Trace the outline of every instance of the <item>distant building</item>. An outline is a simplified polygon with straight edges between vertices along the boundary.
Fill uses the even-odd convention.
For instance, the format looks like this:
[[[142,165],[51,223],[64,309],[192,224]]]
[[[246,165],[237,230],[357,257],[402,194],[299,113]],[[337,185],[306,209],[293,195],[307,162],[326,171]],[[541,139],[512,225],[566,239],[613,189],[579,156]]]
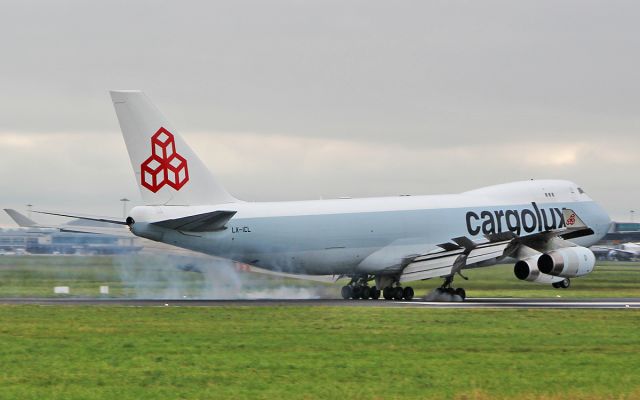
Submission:
[[[640,223],[630,222],[613,222],[608,233],[604,237],[599,244],[613,245],[630,242],[640,242]]]
[[[126,237],[107,235],[63,232],[41,229],[14,229],[0,231],[0,253],[14,253],[18,254],[26,252],[32,254],[86,254],[90,255],[117,254],[137,252],[141,250],[142,246],[138,245],[134,236]]]
[[[26,251],[27,243],[29,238],[29,234],[22,230],[17,229],[13,230],[0,230],[0,254],[15,253],[22,253]]]

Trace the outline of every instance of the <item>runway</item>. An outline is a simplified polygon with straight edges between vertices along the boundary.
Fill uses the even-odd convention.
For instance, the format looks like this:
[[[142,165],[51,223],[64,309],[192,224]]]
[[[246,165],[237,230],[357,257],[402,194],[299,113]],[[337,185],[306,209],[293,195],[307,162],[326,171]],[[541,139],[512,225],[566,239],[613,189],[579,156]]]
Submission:
[[[91,298],[0,298],[0,304],[5,305],[79,306],[120,306],[143,307],[293,307],[310,306],[343,307],[442,308],[471,309],[615,309],[640,309],[640,298],[569,299],[494,298],[469,298],[463,302],[432,302],[415,299],[411,301],[355,300],[328,299],[292,300],[259,299],[255,300],[217,300],[195,299],[102,299]]]

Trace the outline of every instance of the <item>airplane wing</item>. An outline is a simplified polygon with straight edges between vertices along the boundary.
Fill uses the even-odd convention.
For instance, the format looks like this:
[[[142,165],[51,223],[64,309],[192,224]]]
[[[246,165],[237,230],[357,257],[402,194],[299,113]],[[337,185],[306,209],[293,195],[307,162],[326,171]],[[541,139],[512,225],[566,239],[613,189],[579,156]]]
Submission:
[[[400,282],[420,280],[438,277],[448,276],[454,274],[471,265],[498,259],[504,257],[511,242],[510,240],[504,240],[493,242],[489,242],[478,244],[473,242],[467,238],[454,238],[453,243],[439,244],[440,250],[435,250],[428,253],[411,259],[404,268],[400,277]]]
[[[576,246],[568,240],[592,234],[593,230],[587,226],[573,210],[563,209],[564,228],[556,229],[517,237],[513,232],[508,232],[486,236],[480,241],[474,241],[466,237],[454,238],[449,242],[436,245],[434,249],[424,254],[406,257],[403,263],[404,267],[399,278],[400,282],[420,280],[438,277],[445,277],[458,273],[464,269],[492,265],[507,257],[516,257],[517,251],[522,245],[539,252],[545,252],[558,248]]]

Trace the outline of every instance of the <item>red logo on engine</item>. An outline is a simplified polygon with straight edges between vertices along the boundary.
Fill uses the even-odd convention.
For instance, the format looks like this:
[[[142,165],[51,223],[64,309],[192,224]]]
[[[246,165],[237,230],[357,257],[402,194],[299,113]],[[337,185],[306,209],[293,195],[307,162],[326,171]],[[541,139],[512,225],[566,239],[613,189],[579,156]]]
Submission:
[[[141,182],[142,186],[155,193],[159,190],[166,184],[170,186],[176,190],[180,190],[189,179],[187,163],[186,159],[176,152],[174,135],[162,127],[151,138],[152,155],[141,164]]]

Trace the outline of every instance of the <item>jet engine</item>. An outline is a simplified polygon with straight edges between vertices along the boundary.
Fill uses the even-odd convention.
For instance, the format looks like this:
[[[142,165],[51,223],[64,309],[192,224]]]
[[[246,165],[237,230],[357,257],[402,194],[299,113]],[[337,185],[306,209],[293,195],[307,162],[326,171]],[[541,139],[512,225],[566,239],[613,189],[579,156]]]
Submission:
[[[590,249],[578,246],[576,247],[569,247],[551,251],[540,256],[537,262],[538,269],[543,273],[555,276],[567,278],[582,276],[592,272],[595,265],[595,256]]]
[[[541,273],[538,267],[538,262],[540,255],[536,255],[519,261],[514,266],[514,274],[518,279],[538,283],[555,283],[564,279],[557,277]]]

